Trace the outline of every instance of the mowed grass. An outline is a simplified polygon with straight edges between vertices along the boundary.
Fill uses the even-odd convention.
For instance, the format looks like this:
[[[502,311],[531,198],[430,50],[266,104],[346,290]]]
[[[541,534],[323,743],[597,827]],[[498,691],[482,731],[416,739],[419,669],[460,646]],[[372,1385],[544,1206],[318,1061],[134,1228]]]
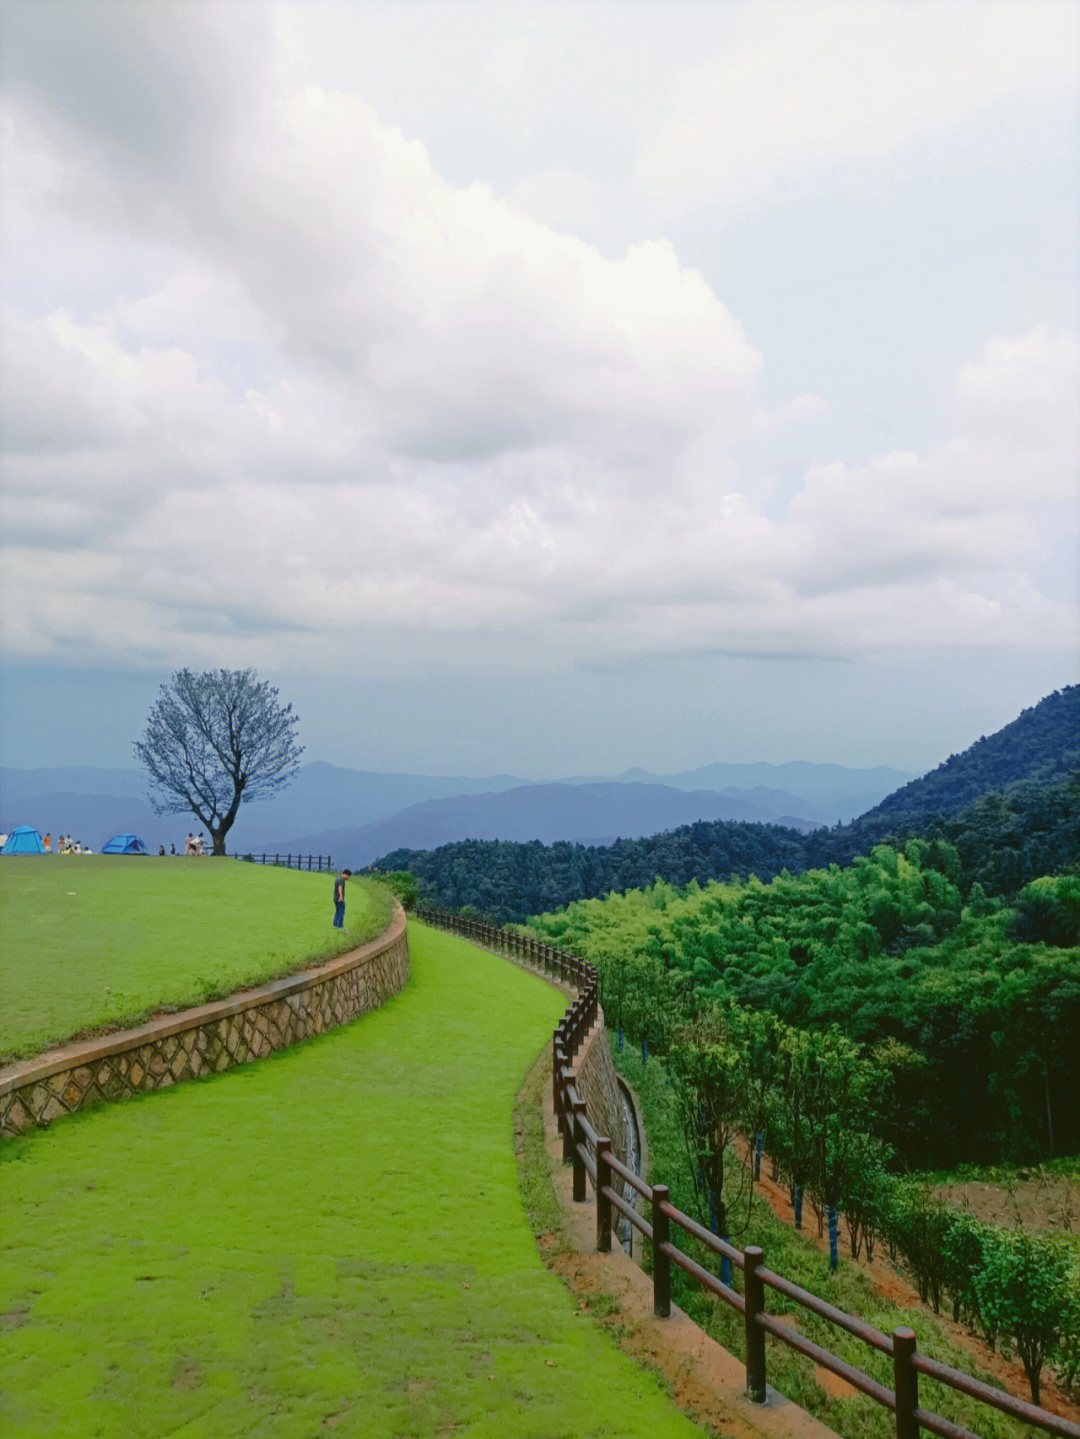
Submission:
[[[622,1355],[542,1262],[519,1197],[513,1135],[514,1094],[566,1003],[538,977],[447,935],[410,923],[412,979],[400,996],[354,1023],[254,1065],[62,1121],[47,1131],[0,1146],[4,1247],[0,1265],[0,1326],[5,1331],[0,1427],[5,1436],[278,1436],[307,1439],[327,1433],[377,1439],[453,1434],[518,1439],[700,1434],[674,1407],[653,1376]]]
[[[328,958],[384,930],[393,904],[386,890],[351,881],[347,892],[346,931],[333,930],[332,875],[293,871],[222,859],[60,855],[0,858],[0,1061],[31,1055],[85,1030],[136,1022],[163,1007],[179,1008],[230,993],[239,986],[274,978],[311,960]]]

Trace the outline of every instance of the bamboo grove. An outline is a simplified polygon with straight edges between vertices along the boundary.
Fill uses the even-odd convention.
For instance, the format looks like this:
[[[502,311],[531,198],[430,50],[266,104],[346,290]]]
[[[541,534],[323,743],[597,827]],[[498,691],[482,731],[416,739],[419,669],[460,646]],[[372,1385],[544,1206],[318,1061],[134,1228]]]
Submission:
[[[911,1172],[969,1161],[1038,1160],[1080,1149],[1080,950],[1080,880],[1073,876],[1037,880],[1007,909],[974,887],[962,904],[955,851],[947,842],[910,841],[901,851],[882,845],[851,866],[745,885],[665,886],[580,903],[532,922],[533,931],[597,965],[609,1027],[663,1062],[674,1097],[702,1223],[734,1239],[764,1153],[791,1195],[797,1226],[808,1201],[838,1263],[840,1215],[853,1256],[882,1244],[905,1261],[923,1297],[937,1311],[942,1305],[1021,1357],[1035,1400],[1047,1361],[1071,1384],[1080,1368],[1080,1250],[1045,1236],[1001,1230],[945,1207]]]

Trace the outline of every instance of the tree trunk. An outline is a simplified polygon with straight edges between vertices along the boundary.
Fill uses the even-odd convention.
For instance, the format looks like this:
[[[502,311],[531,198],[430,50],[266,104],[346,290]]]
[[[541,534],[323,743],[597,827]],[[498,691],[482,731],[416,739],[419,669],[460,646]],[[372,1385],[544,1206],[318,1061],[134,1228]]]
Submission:
[[[1048,1068],[1044,1068],[1044,1083],[1048,1130],[1049,1152],[1049,1157],[1053,1157],[1054,1151],[1054,1136],[1052,1118],[1051,1099],[1048,1074]]]
[[[1040,1404],[1040,1381],[1042,1364],[1041,1359],[1030,1355],[1022,1355],[1023,1364],[1028,1378],[1031,1391],[1032,1401],[1036,1406]]]
[[[712,1232],[722,1239],[727,1240],[726,1205],[716,1190],[710,1187],[710,1215]],[[720,1273],[720,1282],[730,1288],[732,1280],[731,1264],[727,1256],[721,1256]]]
[[[860,1252],[862,1231],[860,1220],[849,1211],[846,1216],[849,1232],[849,1242],[852,1258],[857,1260]]]

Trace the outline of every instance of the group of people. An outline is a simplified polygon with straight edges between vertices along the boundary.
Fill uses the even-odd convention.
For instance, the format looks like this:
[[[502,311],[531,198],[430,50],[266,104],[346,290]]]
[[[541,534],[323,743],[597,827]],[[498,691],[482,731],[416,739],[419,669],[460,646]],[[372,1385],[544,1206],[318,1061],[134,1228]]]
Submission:
[[[74,854],[94,854],[93,849],[68,835],[59,835],[56,849],[54,852],[51,832],[47,832],[40,838],[45,853]],[[204,847],[206,842],[202,834],[196,835],[189,833],[186,840],[185,855],[192,856],[202,856],[208,852]],[[176,844],[170,844],[168,854],[176,856]],[[166,851],[164,845],[159,845],[158,856],[166,856]],[[7,835],[0,835],[0,846],[7,839]]]
[[[89,854],[93,853],[92,849],[72,840],[70,836],[60,835],[57,853],[76,853]],[[205,841],[202,833],[196,836],[189,832],[186,839],[185,855],[203,856],[206,852],[204,848]],[[47,832],[43,837],[44,850],[48,853],[52,853],[51,835]],[[176,856],[176,844],[170,844],[168,854]],[[167,854],[163,844],[158,848],[158,855],[163,857]]]

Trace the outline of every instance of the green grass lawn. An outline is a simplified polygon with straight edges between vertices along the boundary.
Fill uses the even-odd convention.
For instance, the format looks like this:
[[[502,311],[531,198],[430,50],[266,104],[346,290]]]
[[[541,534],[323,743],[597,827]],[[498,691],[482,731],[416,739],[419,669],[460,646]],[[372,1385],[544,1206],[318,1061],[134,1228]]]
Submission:
[[[254,1065],[64,1120],[48,1130],[0,1146],[4,1247],[0,1263],[0,1321],[4,1338],[0,1431],[15,1436],[277,1436],[306,1439],[326,1433],[375,1439],[461,1434],[517,1439],[683,1436],[702,1432],[674,1408],[655,1378],[622,1355],[541,1260],[519,1196],[513,1136],[514,1093],[565,1007],[560,994],[533,975],[449,936],[410,924],[412,982],[380,1010]]]
[[[6,857],[0,860],[0,936],[0,1061],[31,1055],[84,1030],[138,1021],[161,1007],[179,1008],[233,992],[236,987],[276,977],[313,958],[327,958],[383,931],[392,905],[385,889],[353,880],[347,892],[346,931],[333,930],[332,876],[225,860],[123,856]]]

